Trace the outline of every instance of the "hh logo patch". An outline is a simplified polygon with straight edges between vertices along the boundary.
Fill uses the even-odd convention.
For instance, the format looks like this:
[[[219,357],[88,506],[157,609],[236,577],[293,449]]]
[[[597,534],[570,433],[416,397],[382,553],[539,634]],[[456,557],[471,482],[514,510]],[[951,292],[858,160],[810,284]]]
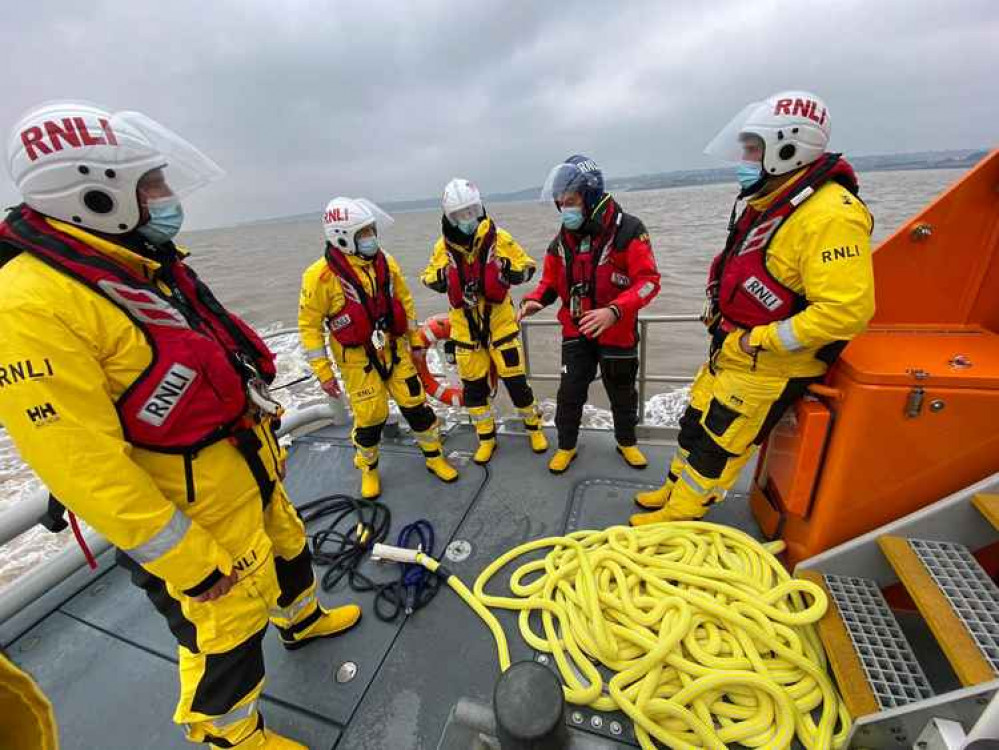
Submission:
[[[26,414],[29,418],[34,426],[38,427],[58,421],[59,417],[54,407],[49,401],[38,406],[26,410]]]
[[[160,426],[167,420],[174,409],[197,377],[197,372],[179,363],[174,363],[157,386],[153,394],[141,409],[138,416],[140,420],[156,427]]]
[[[742,255],[751,252],[761,250],[766,247],[773,236],[783,221],[783,217],[776,217],[757,225],[746,237],[737,255]]]
[[[743,288],[767,309],[773,311],[781,307],[784,303],[777,295],[758,279],[753,275],[743,282]]]

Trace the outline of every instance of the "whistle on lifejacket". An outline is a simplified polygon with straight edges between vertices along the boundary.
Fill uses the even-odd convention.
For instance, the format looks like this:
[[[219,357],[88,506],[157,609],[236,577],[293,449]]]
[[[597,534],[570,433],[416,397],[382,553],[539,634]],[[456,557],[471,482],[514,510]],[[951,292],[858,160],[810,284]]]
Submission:
[[[270,395],[268,386],[253,363],[244,355],[240,354],[236,358],[243,369],[244,379],[248,400],[259,413],[278,418],[284,411],[283,406]]]
[[[575,320],[581,318],[583,314],[587,311],[589,295],[589,284],[584,282],[579,282],[572,286],[569,293],[569,309],[571,318]]]
[[[284,411],[283,406],[270,395],[268,386],[260,377],[255,377],[248,380],[246,384],[248,398],[255,408],[261,413],[273,417],[278,417],[282,415]]]
[[[468,307],[475,307],[478,303],[480,293],[479,282],[476,280],[470,280],[464,284],[463,291],[463,303]]]

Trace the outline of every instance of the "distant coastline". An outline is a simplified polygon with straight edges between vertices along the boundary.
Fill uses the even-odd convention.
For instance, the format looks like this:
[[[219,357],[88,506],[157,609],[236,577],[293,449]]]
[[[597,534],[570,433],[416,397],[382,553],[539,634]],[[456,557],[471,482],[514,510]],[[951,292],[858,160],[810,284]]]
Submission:
[[[963,149],[956,150],[906,153],[849,157],[850,162],[858,172],[923,170],[934,169],[966,169],[973,166],[988,154],[988,149]],[[681,170],[608,179],[607,186],[609,191],[618,193],[724,183],[733,181],[733,170],[729,168]],[[388,211],[401,212],[432,209],[439,207],[439,197],[412,200],[379,202]],[[511,192],[488,194],[483,199],[488,203],[498,203],[534,201],[540,193],[540,186]],[[237,224],[243,226],[311,219],[315,217],[314,211]]]

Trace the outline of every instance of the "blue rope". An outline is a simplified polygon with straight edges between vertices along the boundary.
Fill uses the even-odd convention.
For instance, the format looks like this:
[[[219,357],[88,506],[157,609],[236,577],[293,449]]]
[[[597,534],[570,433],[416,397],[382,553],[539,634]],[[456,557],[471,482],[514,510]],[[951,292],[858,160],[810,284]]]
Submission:
[[[405,591],[405,614],[412,614],[418,603],[422,604],[429,600],[425,598],[427,583],[431,577],[431,573],[421,565],[413,564],[403,564],[401,574],[401,584]],[[433,556],[435,539],[433,527],[427,519],[420,519],[402,528],[397,538],[397,546],[420,550],[428,555]],[[434,586],[434,594],[439,586]]]

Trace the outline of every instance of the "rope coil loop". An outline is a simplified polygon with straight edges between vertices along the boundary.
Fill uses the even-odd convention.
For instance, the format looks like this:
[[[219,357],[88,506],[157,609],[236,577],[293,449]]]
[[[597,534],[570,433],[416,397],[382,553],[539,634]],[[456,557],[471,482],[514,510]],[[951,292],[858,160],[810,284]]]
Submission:
[[[477,604],[518,611],[520,631],[529,647],[552,655],[562,679],[567,701],[603,711],[620,709],[632,719],[641,748],[723,749],[732,744],[763,748],[787,748],[795,737],[809,750],[844,747],[851,721],[826,671],[825,655],[814,626],[829,606],[825,594],[813,583],[792,578],[767,547],[735,528],[695,521],[579,532],[531,541],[504,554],[484,569],[471,590]],[[516,566],[508,580],[511,597],[486,593],[485,587],[500,570],[525,555],[543,549],[547,554]],[[509,664],[507,644],[497,636],[501,668]],[[606,683],[594,661],[615,673]]]

